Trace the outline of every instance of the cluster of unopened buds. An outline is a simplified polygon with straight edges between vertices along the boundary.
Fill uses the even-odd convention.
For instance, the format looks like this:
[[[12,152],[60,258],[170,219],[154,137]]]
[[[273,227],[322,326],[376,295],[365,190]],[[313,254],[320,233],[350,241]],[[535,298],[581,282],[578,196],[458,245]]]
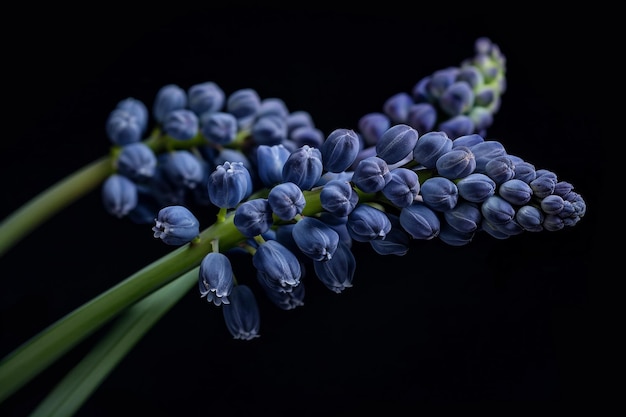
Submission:
[[[207,248],[180,268],[198,267],[199,295],[222,309],[226,325],[234,338],[248,340],[259,336],[260,316],[256,295],[246,280],[235,277],[229,256],[234,251],[247,252],[256,271],[256,281],[277,307],[287,310],[303,306],[305,293],[302,277],[311,270],[324,285],[338,294],[351,286],[357,263],[351,250],[353,241],[369,243],[377,254],[402,256],[408,252],[412,241],[438,239],[454,247],[469,244],[477,233],[486,233],[499,240],[527,232],[551,232],[575,225],[585,215],[586,203],[571,184],[558,178],[556,174],[508,152],[500,141],[486,138],[506,88],[506,60],[496,44],[483,37],[475,42],[475,54],[460,65],[439,70],[419,80],[411,91],[395,94],[382,104],[381,111],[363,115],[355,128],[340,128],[326,134],[318,129],[307,111],[290,111],[280,98],[261,98],[254,89],[244,88],[228,95],[211,80],[185,89],[172,83],[159,89],[150,110],[143,102],[130,97],[119,102],[106,121],[106,132],[112,143],[114,170],[102,184],[103,205],[110,214],[142,224],[152,224],[153,235],[169,245]],[[198,210],[212,206],[217,220],[201,232]],[[156,126],[144,140],[152,116]]]

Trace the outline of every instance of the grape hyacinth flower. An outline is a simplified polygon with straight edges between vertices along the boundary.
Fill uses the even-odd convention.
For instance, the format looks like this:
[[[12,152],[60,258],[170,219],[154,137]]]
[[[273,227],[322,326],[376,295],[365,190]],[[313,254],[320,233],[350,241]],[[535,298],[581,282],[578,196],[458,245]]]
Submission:
[[[135,208],[138,203],[138,193],[136,184],[125,176],[118,174],[113,174],[104,181],[102,189],[102,198],[104,206],[107,212],[119,218],[126,216]]]
[[[190,210],[183,206],[169,206],[161,209],[158,214],[155,220],[155,224],[152,228],[155,238],[159,238],[166,244],[179,246],[190,242],[199,235],[199,222],[196,217],[192,214]]]
[[[334,229],[318,219],[311,217],[304,217],[298,221],[292,229],[292,234],[294,241],[303,254],[315,261],[327,261],[332,259],[339,243],[339,235]]]
[[[160,124],[164,122],[167,115],[172,111],[186,108],[188,100],[186,91],[175,84],[168,84],[163,86],[159,89],[153,102],[152,113],[155,120]]]
[[[234,286],[234,277],[231,263],[227,256],[219,252],[210,252],[202,259],[199,269],[199,288],[201,297],[205,297],[207,301],[217,306],[231,303],[228,298],[231,293]]]
[[[230,298],[231,303],[222,305],[223,315],[227,329],[230,332],[234,339],[245,340],[249,341],[259,337],[260,325],[260,310],[255,296],[250,287],[244,284],[240,284],[233,287]]]

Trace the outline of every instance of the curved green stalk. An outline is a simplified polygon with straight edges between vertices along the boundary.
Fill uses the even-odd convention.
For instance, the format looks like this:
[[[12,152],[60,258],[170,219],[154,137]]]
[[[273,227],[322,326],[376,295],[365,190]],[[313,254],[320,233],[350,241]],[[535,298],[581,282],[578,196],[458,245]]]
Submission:
[[[141,269],[113,287],[79,307],[42,331],[0,361],[0,403],[46,368],[61,356],[96,330],[130,306],[199,264],[205,255],[212,250],[214,241],[218,239],[220,251],[227,251],[246,239],[233,224],[234,212],[230,211],[223,221],[217,222],[201,232],[200,236],[191,243],[178,248]],[[304,192],[307,202],[302,215],[312,215],[322,210],[319,196],[321,189]],[[364,195],[362,200],[373,197]]]
[[[63,417],[73,415],[100,385],[125,356],[139,341],[154,324],[180,300],[198,281],[198,266],[143,299],[128,309],[119,319],[109,331],[98,343],[63,379],[34,410],[30,417]]]
[[[24,237],[37,227],[62,209],[68,206],[92,190],[104,180],[113,170],[112,158],[107,156],[98,159],[80,169],[42,192],[2,221],[0,225],[0,257]]]

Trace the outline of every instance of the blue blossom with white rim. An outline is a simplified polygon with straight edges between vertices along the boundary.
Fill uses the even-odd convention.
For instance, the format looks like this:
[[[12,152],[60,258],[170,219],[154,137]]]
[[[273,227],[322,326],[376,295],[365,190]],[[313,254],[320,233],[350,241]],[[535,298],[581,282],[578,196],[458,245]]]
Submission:
[[[190,210],[183,206],[176,205],[162,208],[158,213],[153,227],[154,237],[162,240],[165,244],[179,246],[190,242],[199,235],[199,222]]]
[[[267,296],[274,305],[283,310],[291,310],[304,305],[305,289],[306,288],[303,282],[301,282],[297,285],[293,287],[291,291],[287,292],[283,291],[279,291],[269,286],[267,279],[262,277],[261,273],[257,272],[257,280]]]
[[[317,277],[327,288],[336,293],[341,293],[346,289],[352,287],[352,283],[356,267],[356,260],[349,246],[340,243],[337,247],[332,257],[326,260],[313,262],[313,267]]]
[[[234,276],[232,266],[230,260],[225,254],[218,252],[209,252],[202,260],[199,267],[199,274],[198,283],[201,297],[206,297],[207,301],[217,306],[231,303],[228,298],[231,293],[234,286]]]
[[[334,229],[315,217],[302,217],[295,225],[292,229],[292,235],[294,240],[300,251],[310,258],[315,261],[329,261],[333,256],[339,243],[339,235]]]
[[[270,288],[283,292],[290,292],[301,283],[302,271],[300,262],[293,252],[277,240],[268,240],[259,245],[254,253],[252,259],[253,264],[260,276]]]
[[[382,255],[390,255],[403,256],[409,252],[410,236],[403,228],[399,221],[399,217],[397,215],[385,212],[390,221],[392,227],[386,235],[384,239],[374,239],[369,241],[370,244],[374,251]]]
[[[260,312],[257,300],[253,292],[250,287],[244,284],[238,284],[232,289],[230,297],[230,303],[222,306],[223,315],[227,329],[235,339],[242,340],[252,340],[260,336]]]
[[[102,186],[101,197],[106,211],[110,214],[120,218],[125,216],[135,209],[138,203],[138,192],[136,184],[128,178],[120,174],[113,174],[106,178]]]

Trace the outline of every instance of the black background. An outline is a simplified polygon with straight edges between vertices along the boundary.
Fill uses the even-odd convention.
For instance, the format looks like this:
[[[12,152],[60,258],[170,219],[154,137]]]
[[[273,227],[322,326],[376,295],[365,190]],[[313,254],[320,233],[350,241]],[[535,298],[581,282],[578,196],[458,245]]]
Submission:
[[[261,338],[248,342],[233,340],[223,324],[222,314],[191,291],[152,329],[109,376],[79,412],[79,416],[111,416],[125,410],[138,415],[171,416],[287,414],[292,415],[338,415],[375,410],[420,411],[424,406],[460,404],[576,408],[594,403],[602,382],[595,377],[599,358],[594,346],[594,279],[600,271],[600,204],[603,150],[595,85],[607,82],[595,77],[597,40],[582,29],[601,20],[590,13],[572,12],[567,19],[555,14],[497,10],[490,14],[478,6],[465,10],[406,9],[390,5],[367,8],[210,7],[185,9],[170,4],[165,10],[150,5],[138,12],[122,7],[107,9],[50,9],[4,17],[17,23],[3,35],[3,98],[0,179],[0,219],[42,190],[109,150],[103,124],[114,104],[130,96],[150,103],[159,87],[170,82],[186,88],[198,82],[215,81],[228,93],[244,87],[255,88],[262,97],[281,97],[291,110],[308,110],[324,133],[339,127],[354,128],[360,115],[378,110],[389,95],[410,90],[420,78],[473,55],[474,39],[488,35],[506,55],[508,88],[488,137],[502,141],[508,150],[572,183],[588,204],[587,215],[573,229],[518,236],[502,241],[483,235],[466,247],[454,248],[437,241],[416,243],[405,257],[379,257],[366,245],[354,246],[358,262],[353,287],[342,294],[332,293],[315,280],[308,280],[306,306],[292,311],[279,310],[261,296]],[[115,219],[104,212],[98,192],[93,192],[51,219],[0,259],[0,356],[6,355],[29,337],[171,249],[152,237],[150,228]],[[0,405],[0,416],[25,416],[97,340],[97,332]],[[205,227],[213,218],[198,214]],[[253,282],[252,272],[239,280]]]

